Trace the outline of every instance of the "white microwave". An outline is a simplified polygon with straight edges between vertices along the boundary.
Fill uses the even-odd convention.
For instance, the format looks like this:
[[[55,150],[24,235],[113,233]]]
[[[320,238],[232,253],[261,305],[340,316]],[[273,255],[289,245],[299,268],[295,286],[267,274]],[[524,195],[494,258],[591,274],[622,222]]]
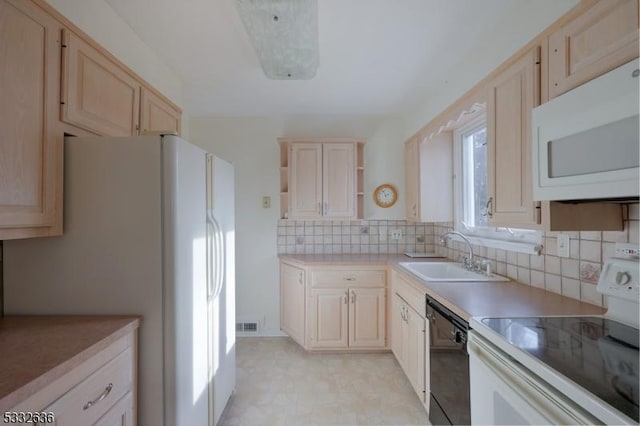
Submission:
[[[534,109],[532,117],[533,200],[563,200],[616,199],[620,200],[635,199],[640,195],[640,156],[639,127],[640,67],[637,59],[556,98]]]

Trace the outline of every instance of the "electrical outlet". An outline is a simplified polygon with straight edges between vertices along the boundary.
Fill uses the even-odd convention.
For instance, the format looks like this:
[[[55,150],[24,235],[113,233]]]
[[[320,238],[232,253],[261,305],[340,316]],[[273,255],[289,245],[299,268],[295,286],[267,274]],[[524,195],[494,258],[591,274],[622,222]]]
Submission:
[[[396,241],[401,239],[403,235],[401,229],[394,229],[390,231],[390,236],[392,240],[396,240]]]
[[[640,248],[638,244],[620,243],[616,243],[615,248],[615,257],[636,257],[640,256]]]
[[[563,257],[567,258],[569,257],[570,249],[570,239],[569,235],[565,234],[559,234],[557,237],[557,254],[559,257]]]

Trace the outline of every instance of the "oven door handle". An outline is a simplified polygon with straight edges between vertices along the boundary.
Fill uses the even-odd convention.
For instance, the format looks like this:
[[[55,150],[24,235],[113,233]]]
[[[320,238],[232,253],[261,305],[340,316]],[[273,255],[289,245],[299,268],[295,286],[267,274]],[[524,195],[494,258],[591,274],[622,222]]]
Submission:
[[[553,424],[601,424],[599,420],[586,413],[579,412],[572,408],[572,403],[567,398],[544,381],[535,377],[518,363],[510,360],[491,344],[474,334],[470,333],[467,347],[469,352],[470,358],[479,361],[494,374],[505,384],[520,395],[537,411],[542,414]]]

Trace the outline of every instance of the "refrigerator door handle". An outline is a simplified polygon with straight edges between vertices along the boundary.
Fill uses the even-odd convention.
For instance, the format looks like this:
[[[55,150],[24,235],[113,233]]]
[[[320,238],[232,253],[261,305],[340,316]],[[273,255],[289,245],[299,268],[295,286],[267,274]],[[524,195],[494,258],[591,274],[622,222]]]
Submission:
[[[213,261],[214,273],[214,278],[212,296],[214,298],[218,297],[222,289],[224,280],[224,236],[218,222],[212,214],[209,215],[209,222],[213,225],[214,245]]]
[[[212,221],[208,217],[207,224],[207,242],[206,246],[207,254],[206,267],[207,275],[206,279],[207,283],[207,298],[210,299],[213,295],[214,292],[216,267],[214,264],[214,258],[216,251],[216,241],[217,237],[216,234],[215,227]]]

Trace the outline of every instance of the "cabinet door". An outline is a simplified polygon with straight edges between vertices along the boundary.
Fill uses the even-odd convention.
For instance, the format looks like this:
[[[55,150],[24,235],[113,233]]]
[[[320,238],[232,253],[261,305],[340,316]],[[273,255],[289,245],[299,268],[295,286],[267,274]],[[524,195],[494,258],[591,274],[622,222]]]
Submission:
[[[316,143],[294,143],[291,145],[290,158],[290,218],[317,218],[322,216],[322,144]]]
[[[453,220],[453,139],[452,132],[448,131],[434,136],[429,140],[418,145],[417,154],[419,158],[419,209],[419,221],[424,222],[449,222]]]
[[[311,338],[310,347],[315,348],[346,348],[349,342],[348,335],[348,321],[349,293],[348,289],[315,289],[311,291],[311,302],[309,324]]]
[[[405,143],[405,167],[406,189],[406,216],[408,221],[419,221],[420,214],[419,207],[420,178],[419,173],[419,157],[418,136],[412,138]]]
[[[148,89],[141,88],[140,121],[140,126],[142,133],[150,131],[158,131],[175,132],[179,134],[181,129],[181,113]]]
[[[305,327],[305,311],[304,307],[305,301],[305,274],[303,270],[286,264],[281,264],[280,272],[281,276],[281,286],[280,290],[281,294],[281,329],[297,342],[304,346]]]
[[[592,7],[549,37],[549,97],[553,98],[638,57],[639,53],[638,37],[639,17],[638,0],[609,0],[596,2]]]
[[[65,31],[65,44],[64,55],[62,120],[68,123],[101,135],[112,136],[132,136],[138,133],[139,124],[138,120],[139,114],[140,88],[139,82],[97,50],[69,31]]]
[[[133,417],[133,400],[132,393],[129,392],[119,401],[101,418],[93,426],[134,426],[136,422]]]
[[[62,153],[63,145],[62,132],[57,132],[57,117],[53,112],[58,110],[60,75],[60,25],[33,3],[20,0],[0,0],[0,94],[0,115],[2,124],[0,128],[0,219],[0,240],[30,236],[60,235],[62,231]]]
[[[426,399],[425,370],[425,356],[427,349],[425,344],[426,330],[426,326],[425,319],[409,306],[406,310],[406,324],[408,339],[406,371],[407,376],[419,398],[424,403]]]
[[[533,201],[532,188],[531,132],[531,117],[532,109],[539,104],[539,49],[535,48],[522,57],[492,81],[489,85],[487,112],[487,164],[490,225],[495,226],[520,227],[535,227],[539,222],[539,210]]]
[[[404,323],[404,313],[405,305],[403,300],[396,294],[393,295],[391,314],[391,321],[392,333],[391,337],[392,345],[392,352],[403,369],[404,371],[406,362],[405,358],[406,354],[403,346],[404,340],[402,335]]]
[[[356,218],[355,203],[356,196],[355,187],[355,152],[353,143],[332,143],[323,145],[323,216],[331,218]]]
[[[349,313],[349,347],[360,347],[381,348],[385,346],[385,294],[386,292],[384,288],[351,288],[349,291],[350,298]]]

